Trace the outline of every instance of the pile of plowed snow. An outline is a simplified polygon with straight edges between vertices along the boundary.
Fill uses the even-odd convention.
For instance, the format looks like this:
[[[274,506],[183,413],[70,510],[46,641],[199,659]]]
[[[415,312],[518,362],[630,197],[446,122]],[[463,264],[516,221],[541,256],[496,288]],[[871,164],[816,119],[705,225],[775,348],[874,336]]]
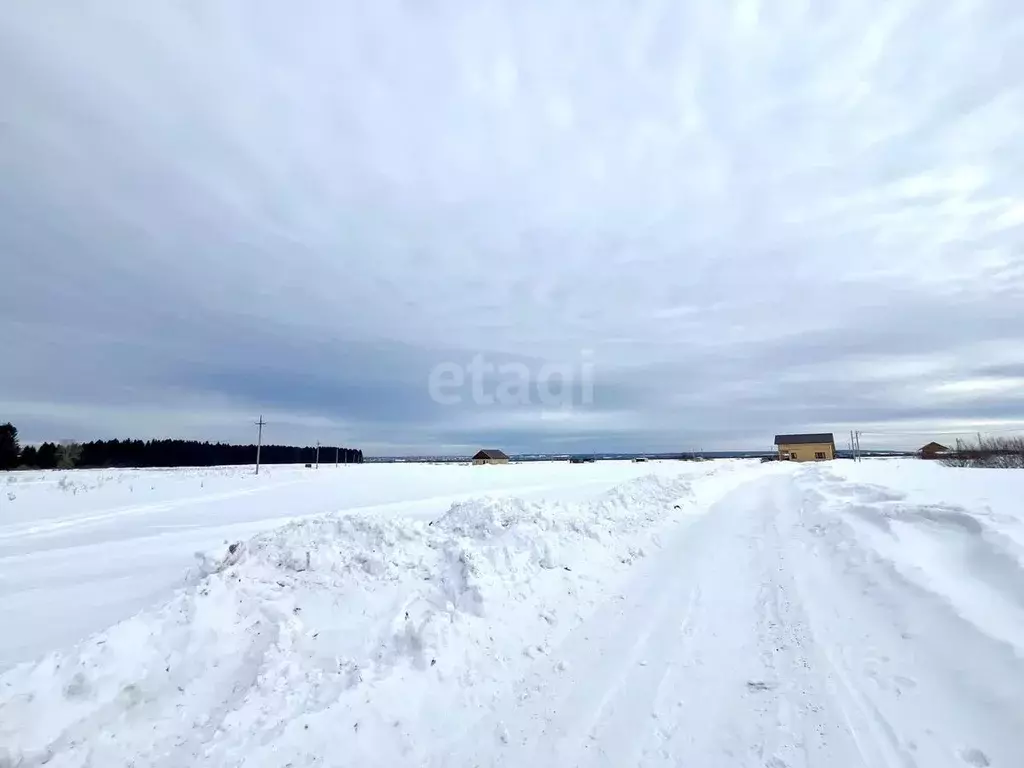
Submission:
[[[202,559],[191,585],[163,607],[137,615],[67,652],[12,669],[0,678],[0,765],[237,765],[302,765],[330,754],[338,757],[334,764],[386,765],[409,760],[413,733],[441,738],[454,726],[449,710],[482,706],[500,683],[579,622],[648,547],[657,545],[658,527],[693,511],[689,481],[651,476],[632,481],[582,505],[535,503],[514,499],[487,499],[457,504],[434,522],[338,515],[296,523],[231,547],[218,559]]]
[[[978,628],[984,635],[1000,639],[1024,659],[1024,524],[1019,509],[1020,476],[1013,470],[954,469],[919,463],[890,464],[868,468],[892,485],[857,482],[826,471],[809,475],[804,495],[834,523],[833,531],[817,531],[851,554],[864,551],[919,590],[921,600],[926,595],[953,608],[961,618]],[[950,500],[963,499],[964,504],[935,500],[925,503],[898,488],[900,469]],[[1002,512],[970,499],[971,486],[987,483]],[[1010,493],[1000,494],[1000,483],[1012,487]],[[860,467],[853,468],[860,474],[866,474]]]

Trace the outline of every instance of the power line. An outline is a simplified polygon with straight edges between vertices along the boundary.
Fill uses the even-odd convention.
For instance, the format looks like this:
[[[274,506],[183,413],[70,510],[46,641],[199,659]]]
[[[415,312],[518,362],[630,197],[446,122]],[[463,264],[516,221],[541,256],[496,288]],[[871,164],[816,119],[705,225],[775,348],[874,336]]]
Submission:
[[[967,435],[978,431],[976,427],[957,430],[929,430],[907,431],[860,431],[864,435],[898,437],[902,436],[939,435]],[[985,428],[981,431],[988,433],[1024,432],[1024,426],[1011,427]]]
[[[262,429],[266,422],[263,419],[262,415],[260,415],[259,420],[255,423],[258,427],[258,437],[256,459],[256,463],[255,474],[258,475],[260,466],[260,458],[262,438]]]

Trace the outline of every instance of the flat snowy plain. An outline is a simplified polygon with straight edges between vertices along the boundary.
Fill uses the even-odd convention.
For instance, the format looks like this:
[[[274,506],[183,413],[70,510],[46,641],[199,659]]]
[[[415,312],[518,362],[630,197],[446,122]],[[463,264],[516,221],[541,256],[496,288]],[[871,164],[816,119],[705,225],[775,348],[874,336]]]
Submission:
[[[268,468],[255,478],[248,469],[94,471],[0,474],[0,766],[625,766],[898,767],[1024,766],[1024,471],[953,469],[929,462],[888,460],[799,465],[739,461],[512,465],[497,467],[414,464]]]

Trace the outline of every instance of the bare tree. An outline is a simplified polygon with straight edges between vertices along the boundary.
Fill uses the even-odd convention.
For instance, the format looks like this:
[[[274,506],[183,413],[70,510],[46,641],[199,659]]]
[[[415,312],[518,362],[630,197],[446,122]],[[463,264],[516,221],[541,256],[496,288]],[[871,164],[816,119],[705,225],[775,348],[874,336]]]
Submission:
[[[82,451],[82,444],[71,441],[66,441],[57,447],[57,467],[60,469],[71,469],[76,466],[81,457]]]
[[[980,438],[976,444],[958,439],[956,449],[942,460],[943,465],[957,467],[1014,468],[1024,468],[1024,437],[994,437]]]
[[[989,438],[982,441],[983,448],[987,453],[985,466],[1000,468],[1024,468],[1024,437],[1001,437],[999,438]]]
[[[968,446],[966,442],[957,437],[955,449],[949,452],[941,459],[941,463],[946,466],[953,467],[964,467],[971,466],[971,460],[968,455]]]

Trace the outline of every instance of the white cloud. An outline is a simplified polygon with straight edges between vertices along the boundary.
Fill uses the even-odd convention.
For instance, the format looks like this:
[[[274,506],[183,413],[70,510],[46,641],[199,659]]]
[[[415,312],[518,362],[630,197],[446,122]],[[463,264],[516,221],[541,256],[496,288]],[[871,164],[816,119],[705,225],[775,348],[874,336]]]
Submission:
[[[341,389],[362,382],[426,382],[421,358],[479,352],[569,362],[591,348],[605,380],[643,379],[669,363],[684,368],[721,355],[705,375],[644,383],[661,393],[610,406],[614,423],[585,433],[618,441],[625,412],[638,429],[635,440],[676,439],[680,430],[730,433],[707,404],[767,390],[780,430],[834,419],[832,407],[795,417],[777,380],[797,380],[824,390],[852,366],[882,409],[946,407],[948,395],[920,384],[932,366],[963,382],[985,377],[971,347],[1012,337],[1024,288],[1017,232],[1024,204],[1019,169],[1024,153],[1024,97],[1013,74],[1024,68],[1022,9],[1010,1],[928,3],[847,0],[811,7],[750,2],[593,3],[583,7],[501,3],[423,7],[400,2],[267,4],[219,0],[182,5],[15,6],[0,21],[0,312],[18,368],[9,399],[96,409],[89,424],[107,423],[107,393],[127,386],[136,393],[128,426],[149,434],[167,429],[161,414],[213,395],[225,398],[232,414],[274,407],[274,392],[251,396],[244,384],[296,368]],[[351,424],[353,441],[404,440],[383,417],[341,418],[328,397],[298,407],[299,383],[275,396],[287,412]],[[395,401],[410,432],[423,429],[444,444],[444,413],[411,413],[408,392]],[[409,350],[407,362],[360,352],[358,365],[346,364],[346,344],[377,344]],[[547,418],[536,423],[537,441],[578,428]],[[337,356],[294,355],[290,345],[329,345]],[[212,414],[203,424],[213,438],[227,433]],[[224,383],[212,394],[204,382],[214,373]],[[32,423],[36,409],[8,415]]]
[[[986,377],[960,380],[941,383],[932,387],[931,391],[937,394],[959,397],[973,397],[981,395],[1006,394],[1014,393],[1019,397],[1024,397],[1024,377]]]

